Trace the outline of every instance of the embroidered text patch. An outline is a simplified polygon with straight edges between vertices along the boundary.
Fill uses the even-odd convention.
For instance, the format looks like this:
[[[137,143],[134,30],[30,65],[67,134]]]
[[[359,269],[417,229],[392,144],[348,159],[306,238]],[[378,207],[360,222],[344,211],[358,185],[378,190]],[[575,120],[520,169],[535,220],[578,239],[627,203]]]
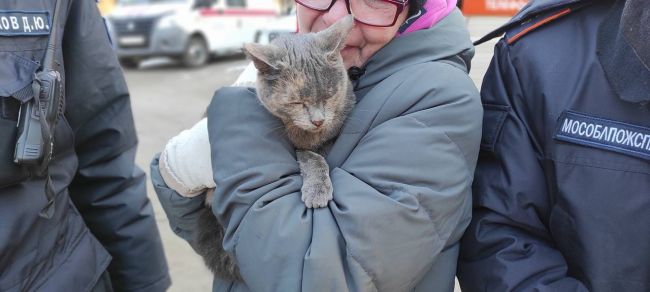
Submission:
[[[589,146],[621,153],[650,160],[650,128],[643,127],[606,119],[588,116],[584,114],[571,111],[565,111],[560,117],[555,133],[555,138],[559,140]]]
[[[0,10],[0,36],[16,36],[39,35],[49,35],[51,23],[50,25],[49,13],[45,11],[41,12],[23,11],[4,11]]]

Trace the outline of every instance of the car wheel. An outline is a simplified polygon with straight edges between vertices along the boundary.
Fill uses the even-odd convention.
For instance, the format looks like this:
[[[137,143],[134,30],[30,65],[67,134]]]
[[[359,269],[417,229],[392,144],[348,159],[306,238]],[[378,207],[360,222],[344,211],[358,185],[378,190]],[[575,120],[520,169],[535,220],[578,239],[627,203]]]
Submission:
[[[201,37],[195,36],[190,39],[181,60],[184,66],[189,67],[198,67],[204,65],[208,61],[209,57],[209,53],[206,42]]]
[[[137,69],[139,65],[139,60],[130,58],[122,58],[119,60],[122,67],[126,69]]]

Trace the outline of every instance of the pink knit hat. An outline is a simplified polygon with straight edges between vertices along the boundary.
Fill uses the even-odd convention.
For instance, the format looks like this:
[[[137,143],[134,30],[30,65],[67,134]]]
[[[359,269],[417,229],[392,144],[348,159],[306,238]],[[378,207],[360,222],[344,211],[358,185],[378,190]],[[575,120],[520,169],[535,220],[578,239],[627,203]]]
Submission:
[[[421,0],[424,2],[419,11],[405,21],[400,27],[398,32],[398,36],[408,34],[415,31],[432,27],[442,19],[451,13],[451,12],[456,6],[458,0]],[[419,0],[411,0],[415,2]]]

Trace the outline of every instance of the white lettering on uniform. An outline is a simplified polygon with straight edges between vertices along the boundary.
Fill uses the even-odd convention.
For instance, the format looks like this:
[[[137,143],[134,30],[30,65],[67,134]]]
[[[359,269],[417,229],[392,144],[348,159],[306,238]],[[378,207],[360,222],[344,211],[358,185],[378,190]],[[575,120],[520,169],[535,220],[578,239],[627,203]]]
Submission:
[[[610,129],[609,127],[608,135],[606,141],[611,142],[613,142],[615,138],[615,135],[618,129],[617,128],[611,127]]]
[[[571,132],[572,134],[576,134],[577,133],[579,129],[579,124],[580,126],[579,122],[575,121],[574,121],[572,126],[571,128]]]
[[[9,23],[9,19],[8,21],[7,17],[1,17],[0,19],[0,23],[5,30],[9,30],[10,28]]]
[[[572,125],[573,121],[569,119],[565,119],[563,124],[562,129],[561,131],[564,132],[569,133]]]
[[[626,130],[625,129],[626,137],[624,141],[624,144],[626,144],[630,146],[634,146],[633,142],[633,138],[636,133],[632,131]]]
[[[599,141],[645,150],[650,150],[650,135],[635,129],[618,128],[600,124],[588,120],[586,121],[574,120],[569,117],[565,117],[561,127],[560,131],[564,133]]]
[[[603,140],[607,141],[607,139],[609,131],[609,127],[607,126],[603,126],[603,130],[601,134],[603,136]]]
[[[28,18],[24,16],[22,17],[23,23],[23,32],[31,32],[31,30]]]
[[[641,133],[636,133],[636,136],[634,146],[638,148],[642,148],[643,146],[643,134]]]
[[[622,129],[618,131],[616,135],[616,143],[621,144],[624,142],[626,136],[625,135],[625,130],[622,130]]]
[[[578,134],[581,136],[585,136],[585,129],[587,125],[585,122],[580,122],[580,124]]]
[[[10,19],[12,27],[12,29],[16,30],[19,29],[19,25],[17,17],[13,16],[11,16]]]
[[[38,29],[44,29],[44,22],[42,18],[40,17],[34,17],[35,28],[36,27]]]
[[[602,125],[596,125],[595,127],[594,134],[595,132],[594,137],[594,138],[599,139],[599,140],[603,138],[601,138],[601,133],[603,133],[599,130],[602,128]]]
[[[587,137],[593,137],[594,135],[595,129],[594,131],[595,125],[590,123],[587,127],[586,132]]]

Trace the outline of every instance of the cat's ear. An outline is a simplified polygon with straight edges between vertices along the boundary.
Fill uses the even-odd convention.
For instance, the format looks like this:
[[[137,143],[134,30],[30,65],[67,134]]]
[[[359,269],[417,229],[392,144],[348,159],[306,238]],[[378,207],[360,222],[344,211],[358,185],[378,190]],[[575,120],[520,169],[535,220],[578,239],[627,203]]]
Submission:
[[[346,16],[336,22],[328,28],[322,31],[317,33],[316,36],[319,40],[319,42],[325,52],[329,54],[339,54],[343,48],[345,43],[345,40],[350,32],[354,26],[354,18],[351,14]]]
[[[245,43],[243,48],[244,53],[252,60],[255,67],[262,75],[267,76],[274,76],[278,74],[280,70],[279,64],[279,60],[281,53],[280,49],[272,45],[265,45],[254,43]]]

